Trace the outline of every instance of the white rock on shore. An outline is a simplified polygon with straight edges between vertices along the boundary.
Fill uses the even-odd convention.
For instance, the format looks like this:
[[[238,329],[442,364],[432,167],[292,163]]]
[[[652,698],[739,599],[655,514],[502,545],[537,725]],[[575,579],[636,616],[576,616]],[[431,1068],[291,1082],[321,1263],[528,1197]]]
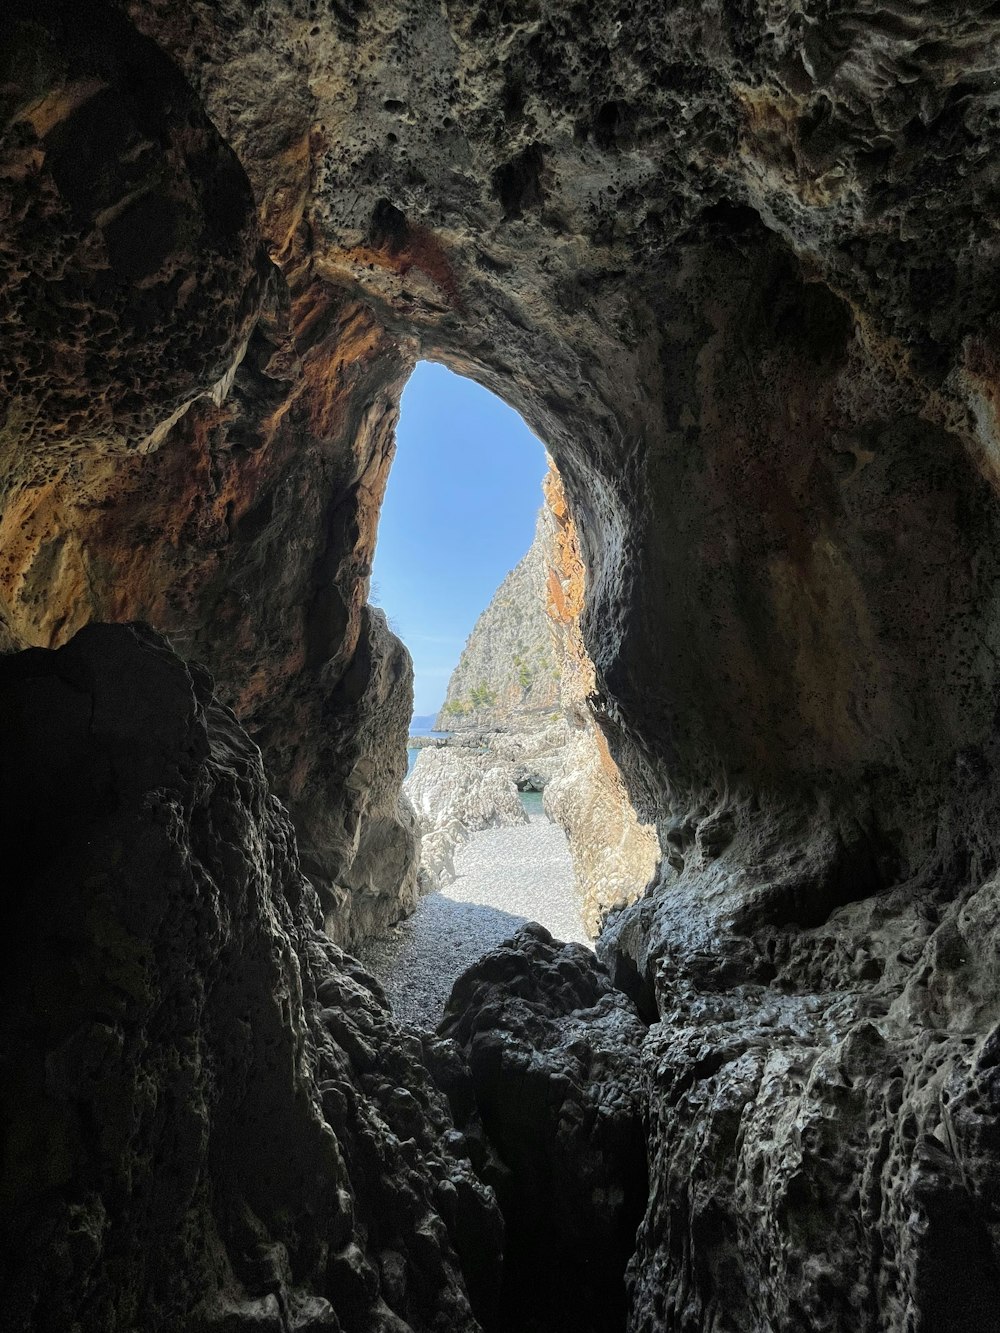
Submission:
[[[512,827],[529,822],[508,765],[499,763],[489,755],[478,755],[464,749],[422,749],[412,772],[404,784],[404,791],[416,813],[421,832],[421,874],[425,891],[449,882],[455,877],[454,854],[470,832],[489,828]]]

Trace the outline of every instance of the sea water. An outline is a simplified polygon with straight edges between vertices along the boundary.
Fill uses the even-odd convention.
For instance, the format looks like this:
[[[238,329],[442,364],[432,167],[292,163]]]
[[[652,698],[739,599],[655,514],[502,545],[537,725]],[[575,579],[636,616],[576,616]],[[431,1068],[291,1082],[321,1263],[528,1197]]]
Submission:
[[[524,809],[530,815],[543,814],[542,793],[533,791],[521,791],[519,795]],[[416,725],[420,722],[430,720],[426,718],[414,718],[410,725],[409,734],[415,736],[446,739],[454,733],[448,730],[434,730]],[[409,747],[407,751],[407,777],[411,774],[420,753],[420,747]]]

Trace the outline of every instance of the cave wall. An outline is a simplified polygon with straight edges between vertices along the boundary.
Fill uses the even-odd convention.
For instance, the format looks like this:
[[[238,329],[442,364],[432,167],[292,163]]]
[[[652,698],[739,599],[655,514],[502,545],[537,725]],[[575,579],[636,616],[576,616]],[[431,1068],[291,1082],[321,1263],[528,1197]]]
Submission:
[[[629,764],[661,810],[670,792],[716,781],[851,786],[878,769],[917,772],[983,737],[992,663],[990,338],[990,178],[974,140],[988,113],[984,78],[994,33],[987,14],[934,36],[910,16],[893,29],[874,16],[824,17],[808,8],[781,17],[720,4],[705,15],[641,5],[581,20],[564,6],[348,5],[328,15],[308,6],[189,6],[181,16],[163,0],[131,14],[178,61],[249,174],[272,254],[287,246],[292,223],[308,233],[313,270],[361,293],[388,329],[500,391],[543,435],[565,480],[591,576],[586,641],[630,748],[648,761]]]
[[[546,609],[553,651],[559,666],[561,707],[569,730],[562,762],[544,788],[543,811],[566,832],[584,927],[592,938],[598,935],[610,910],[637,899],[653,878],[659,864],[661,850],[654,825],[639,822],[606,737],[594,715],[591,701],[595,696],[595,671],[583,643],[580,621],[585,602],[586,582],[578,535],[558,472],[551,465],[542,485],[550,520],[546,549]]]
[[[418,354],[473,375],[524,413],[554,455],[579,534],[589,593],[582,623],[603,728],[641,817],[657,820],[666,856],[657,884],[613,922],[604,950],[614,978],[659,1025],[646,1043],[652,1194],[630,1274],[632,1328],[989,1328],[997,1283],[992,932],[996,917],[997,469],[995,15],[986,7],[759,5],[466,4],[153,1],[129,6],[8,5],[1,20],[4,202],[2,615],[5,646],[57,647],[91,619],[148,619],[210,671],[264,752],[335,931],[344,940],[401,910],[396,882],[351,925],[345,890],[407,875],[405,815],[391,810],[392,773],[366,786],[381,718],[398,727],[406,665],[362,608],[401,383]],[[370,802],[394,849],[391,874],[373,866],[363,827]]]
[[[58,646],[90,620],[146,620],[169,634],[181,652],[210,666],[222,694],[266,751],[270,776],[292,809],[305,863],[324,895],[330,932],[344,943],[399,916],[413,900],[413,821],[368,780],[405,741],[412,689],[404,650],[364,612],[378,509],[392,455],[399,394],[413,357],[350,293],[316,278],[300,243],[269,259],[247,177],[179,74],[157,48],[106,7],[14,6],[5,11],[2,36],[9,75],[4,144],[9,213],[19,225],[6,239],[11,262],[5,292],[5,468],[0,629],[9,647]],[[368,807],[391,846],[372,890],[370,849],[355,868]],[[364,885],[366,906],[351,920],[349,882]],[[391,708],[374,706],[390,680],[400,698]]]
[[[12,955],[3,979],[0,1044],[3,1055],[0,1271],[6,1329],[189,1330],[193,1333],[328,1333],[479,1328],[469,1297],[488,1310],[498,1283],[503,1227],[492,1191],[475,1174],[472,1143],[456,1132],[447,1098],[429,1074],[434,1052],[394,1022],[378,985],[325,935],[320,900],[300,868],[292,825],[268,786],[259,750],[213,693],[207,671],[188,667],[147,627],[93,625],[58,650],[34,649],[0,661],[4,742],[0,764],[3,841],[28,851],[8,906]]]
[[[86,383],[65,358],[43,405],[8,412],[14,479],[5,511],[11,558],[3,577],[6,632],[14,643],[56,643],[89,618],[148,618],[208,665],[267,753],[279,790],[291,803],[310,870],[334,889],[354,853],[331,835],[329,809],[350,798],[328,735],[338,682],[355,650],[400,387],[416,354],[439,357],[503,393],[544,436],[564,477],[590,575],[584,634],[607,705],[606,725],[644,817],[722,788],[820,789],[880,810],[899,857],[921,858],[918,786],[936,794],[956,753],[979,748],[992,723],[994,515],[990,391],[989,233],[976,202],[989,196],[970,139],[980,111],[974,63],[957,85],[957,53],[989,48],[990,28],[972,21],[952,53],[912,38],[913,100],[854,67],[887,59],[877,25],[849,24],[851,57],[821,73],[813,50],[824,25],[809,15],[772,31],[721,9],[707,28],[644,10],[575,27],[562,11],[486,12],[391,5],[333,11],[193,5],[179,15],[165,0],[130,15],[180,66],[250,178],[257,218],[246,195],[238,327],[213,328],[221,347],[211,367],[188,356],[183,386],[139,378],[98,395],[118,424],[88,425]],[[38,146],[91,116],[86,51],[77,75],[49,72],[52,129],[25,89],[8,139],[12,167],[73,240],[80,226],[59,212],[58,159]],[[28,265],[46,293],[48,325],[32,328],[27,294],[8,342],[14,377],[16,341],[79,328],[81,274],[104,271],[106,215],[133,216],[86,199],[96,219],[65,280]],[[815,182],[820,145],[837,136],[850,191]],[[157,272],[135,280],[143,292],[180,288],[184,232]],[[41,450],[16,447],[27,413],[35,435],[77,455],[72,475]],[[951,226],[952,246],[954,313],[943,309],[940,230]],[[207,338],[188,311],[176,339]],[[951,208],[918,209],[924,194]]]

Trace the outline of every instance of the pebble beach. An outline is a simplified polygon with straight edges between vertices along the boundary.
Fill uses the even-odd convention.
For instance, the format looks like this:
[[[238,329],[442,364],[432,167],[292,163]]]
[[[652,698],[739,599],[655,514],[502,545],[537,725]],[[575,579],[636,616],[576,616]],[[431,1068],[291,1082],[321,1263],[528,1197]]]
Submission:
[[[580,919],[569,851],[564,831],[541,814],[532,814],[527,824],[472,833],[455,856],[456,879],[443,890],[424,896],[414,914],[381,938],[368,941],[358,956],[384,987],[396,1015],[403,1020],[431,1029],[438,1024],[455,979],[482,955],[498,945],[529,919],[540,922],[557,938],[591,945]]]

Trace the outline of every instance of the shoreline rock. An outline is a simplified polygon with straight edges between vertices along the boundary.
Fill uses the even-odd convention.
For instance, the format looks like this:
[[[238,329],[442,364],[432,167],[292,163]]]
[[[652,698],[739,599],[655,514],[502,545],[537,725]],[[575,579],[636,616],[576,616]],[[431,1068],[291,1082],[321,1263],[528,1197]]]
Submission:
[[[454,878],[454,854],[469,833],[483,829],[528,823],[528,818],[513,782],[504,767],[485,755],[473,754],[465,749],[422,749],[413,770],[404,783],[403,790],[414,811],[421,835],[420,883],[422,893],[441,886]]]

